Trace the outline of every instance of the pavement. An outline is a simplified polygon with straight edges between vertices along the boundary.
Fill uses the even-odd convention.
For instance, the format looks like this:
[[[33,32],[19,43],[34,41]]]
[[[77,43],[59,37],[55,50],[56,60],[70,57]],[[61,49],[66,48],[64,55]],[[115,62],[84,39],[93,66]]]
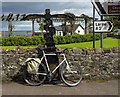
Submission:
[[[55,85],[49,84],[43,84],[39,86],[29,86],[22,84],[16,83],[4,84],[2,87],[2,95],[118,95],[118,80],[109,80],[111,81],[99,82],[94,82],[96,81],[90,82],[82,81],[78,86],[74,87],[69,87],[64,84]]]

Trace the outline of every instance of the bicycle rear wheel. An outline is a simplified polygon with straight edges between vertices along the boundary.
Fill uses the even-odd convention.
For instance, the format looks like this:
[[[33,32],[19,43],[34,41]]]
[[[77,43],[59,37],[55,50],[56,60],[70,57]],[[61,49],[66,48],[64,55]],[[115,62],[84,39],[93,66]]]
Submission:
[[[41,63],[39,63],[34,60],[28,60],[30,61],[26,62],[26,67],[24,71],[24,77],[25,83],[26,81],[29,85],[36,86],[37,86],[41,84],[45,81],[47,73],[47,71],[45,65]],[[27,71],[27,68],[28,64],[31,64],[29,63],[34,64],[38,64],[39,66],[38,72],[36,74],[32,74]]]
[[[66,63],[62,65],[64,66],[61,68],[61,77],[64,83],[67,85],[73,87],[71,86],[76,86],[81,82],[82,78],[82,70],[79,64],[78,64],[74,62],[68,62],[68,66]]]

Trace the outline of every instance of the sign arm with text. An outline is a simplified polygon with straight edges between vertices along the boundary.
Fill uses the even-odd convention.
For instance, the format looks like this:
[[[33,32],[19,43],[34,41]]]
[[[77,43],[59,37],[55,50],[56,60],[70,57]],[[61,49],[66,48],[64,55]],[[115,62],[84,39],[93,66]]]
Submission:
[[[94,31],[97,32],[102,32],[100,33],[107,32],[111,32],[112,28],[113,28],[113,24],[109,21],[95,21],[94,24]]]
[[[113,0],[115,1],[111,0],[113,1],[109,0],[91,0],[92,4],[96,7],[95,8],[101,16],[106,16],[110,15],[108,16],[112,15],[110,16],[115,15],[120,15],[120,0]]]

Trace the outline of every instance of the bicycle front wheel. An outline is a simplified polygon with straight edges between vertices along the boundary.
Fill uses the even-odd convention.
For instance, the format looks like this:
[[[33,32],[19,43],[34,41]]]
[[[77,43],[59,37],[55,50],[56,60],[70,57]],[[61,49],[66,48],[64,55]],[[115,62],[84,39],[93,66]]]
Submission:
[[[34,60],[30,60],[26,63],[26,67],[24,71],[24,78],[25,82],[29,84],[29,85],[36,86],[37,86],[43,83],[44,82],[46,78],[47,72],[45,65],[41,63],[39,63]],[[27,70],[28,64],[33,64],[31,65],[36,64],[40,65],[39,66],[38,72],[34,74],[28,72]]]
[[[68,64],[64,63],[66,64],[63,64],[63,67],[61,69],[61,77],[64,83],[67,85],[73,87],[71,86],[76,86],[81,82],[82,78],[82,70],[79,64],[78,64],[74,62],[68,62]]]

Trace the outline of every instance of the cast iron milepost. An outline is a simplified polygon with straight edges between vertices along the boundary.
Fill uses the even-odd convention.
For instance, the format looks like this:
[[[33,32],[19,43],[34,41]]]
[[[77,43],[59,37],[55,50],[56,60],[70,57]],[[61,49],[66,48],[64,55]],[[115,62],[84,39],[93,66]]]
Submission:
[[[54,27],[53,26],[53,22],[51,18],[58,18],[67,19],[71,20],[69,19],[74,20],[71,16],[64,14],[57,14],[51,15],[50,13],[50,9],[46,9],[45,12],[45,14],[44,15],[40,14],[30,14],[26,16],[22,19],[20,20],[30,20],[30,19],[34,20],[40,18],[44,18],[45,20],[43,21],[47,24],[44,25],[44,30],[46,30],[46,33],[44,34],[44,38],[46,41],[46,43],[45,43],[47,47],[47,51],[53,51],[51,52],[56,51],[55,43],[53,39],[53,36],[55,33],[56,32]]]
[[[56,32],[54,27],[53,26],[52,27],[53,23],[51,19],[50,9],[46,9],[45,12],[45,18],[44,23],[45,21],[46,25],[44,25],[44,30],[46,30],[46,33],[44,34],[44,38],[46,41],[46,43],[45,43],[47,46],[47,50],[50,51],[55,51],[56,50],[55,43],[53,39],[53,36],[55,33]]]
[[[44,26],[44,30],[46,30],[46,33],[44,34],[44,38],[46,41],[45,46],[46,44],[47,48],[45,48],[46,53],[52,53],[50,52],[55,53],[56,52],[55,41],[54,43],[53,35],[54,35],[56,31],[54,27],[53,26],[53,22],[51,18],[64,18],[65,20],[65,18],[74,20],[72,17],[65,14],[57,14],[51,15],[50,13],[50,9],[46,9],[45,12],[45,14],[44,15],[38,14],[32,14],[28,15],[21,20],[27,20],[31,19],[34,20],[38,18],[44,18],[45,20],[44,21],[45,25]],[[51,57],[52,56],[48,57],[48,60],[50,64],[57,64],[55,63],[59,64],[58,56],[53,56]],[[56,71],[58,71],[58,75],[57,79],[60,80],[59,69]],[[38,48],[40,48],[39,46]]]

